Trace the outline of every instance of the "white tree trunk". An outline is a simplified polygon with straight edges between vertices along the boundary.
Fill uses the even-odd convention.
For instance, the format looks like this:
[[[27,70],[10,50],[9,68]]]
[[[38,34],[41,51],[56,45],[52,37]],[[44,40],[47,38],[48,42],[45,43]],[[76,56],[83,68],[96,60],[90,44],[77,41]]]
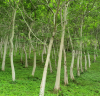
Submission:
[[[27,55],[27,53],[24,45],[23,49],[24,47],[25,57],[25,67],[28,67]]]
[[[61,65],[62,55],[62,51],[64,44],[63,46],[64,42],[64,34],[65,32],[63,32],[62,34],[60,47],[59,54],[58,64],[57,71],[56,80],[54,89],[57,90],[61,89],[60,88],[60,77]],[[65,27],[64,26],[64,31],[65,31]]]
[[[50,58],[50,54],[53,42],[53,36],[50,40],[49,47],[48,48],[48,52],[46,60],[44,69],[43,74],[43,75],[40,88],[40,95],[38,96],[44,96],[44,92],[45,88],[46,78],[48,65]]]
[[[1,56],[2,59],[3,55],[3,51],[2,44],[3,46],[2,38],[0,44],[1,42],[0,46]]]
[[[80,54],[77,50],[77,75],[80,76],[80,72],[79,65],[79,54]]]
[[[36,69],[36,52],[34,50],[34,64],[32,74],[33,77]]]
[[[14,32],[14,26],[16,13],[16,10],[14,10],[13,20],[12,25],[13,25],[12,28],[12,32],[10,41],[11,45],[11,50],[10,57],[11,63],[12,75],[12,80],[15,81],[15,73],[13,61],[13,44]]]
[[[70,68],[70,77],[73,81],[74,80],[73,69],[74,64],[74,60],[75,50],[73,50],[72,53],[72,60]]]
[[[82,40],[80,42],[80,62],[81,72],[83,72],[82,63]],[[82,32],[83,22],[83,18],[81,24],[81,25],[80,38],[82,39]]]
[[[82,51],[80,51],[80,62],[81,72],[83,72],[82,63]]]
[[[87,60],[85,52],[84,51],[85,59],[85,71],[87,71]]]
[[[30,60],[31,48],[31,43],[29,46],[29,58]]]
[[[3,60],[2,63],[2,71],[6,70],[5,69],[5,62],[7,49],[8,37],[8,35],[5,41],[4,48]]]
[[[58,64],[57,70],[56,79],[55,83],[54,90],[58,91],[60,88],[60,77],[61,67],[62,53],[64,45],[64,40],[65,30],[65,26],[67,23],[66,17],[67,13],[66,15],[67,9],[69,3],[68,1],[67,6],[65,4],[64,15],[64,24],[62,24],[62,35],[61,40],[59,53]],[[62,9],[61,11],[61,24],[62,22]]]
[[[68,79],[67,70],[66,59],[66,55],[65,48],[63,48],[64,56],[64,84],[67,85],[68,83]]]
[[[88,55],[89,67],[90,68],[91,63],[90,60],[90,56],[88,51]]]
[[[42,63],[44,63],[43,52],[42,53]]]
[[[43,75],[40,87],[40,92],[39,96],[44,96],[44,92],[45,88],[46,78],[48,65],[50,58],[50,54],[53,43],[54,38],[56,31],[56,22],[55,22],[53,35],[52,36],[50,40],[50,43],[49,43],[47,56],[44,68]],[[60,2],[60,0],[58,0],[57,10],[56,13],[56,17],[53,19],[56,19],[55,21],[57,21],[57,18],[58,11]]]

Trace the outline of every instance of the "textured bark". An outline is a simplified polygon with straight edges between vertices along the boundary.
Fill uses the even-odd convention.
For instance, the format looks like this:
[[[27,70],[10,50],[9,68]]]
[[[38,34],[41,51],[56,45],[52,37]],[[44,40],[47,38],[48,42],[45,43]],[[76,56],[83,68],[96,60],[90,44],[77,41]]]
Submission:
[[[14,10],[13,20],[12,25],[13,25],[12,28],[12,32],[10,41],[11,45],[11,49],[10,58],[11,63],[12,75],[12,80],[15,81],[15,73],[13,61],[13,44],[14,32],[14,26],[16,13],[16,10]]]

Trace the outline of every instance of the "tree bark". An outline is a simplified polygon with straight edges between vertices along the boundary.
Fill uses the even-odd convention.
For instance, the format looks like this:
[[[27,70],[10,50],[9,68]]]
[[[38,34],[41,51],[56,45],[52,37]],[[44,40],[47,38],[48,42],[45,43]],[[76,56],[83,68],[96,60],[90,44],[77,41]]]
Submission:
[[[49,43],[47,56],[44,68],[43,75],[40,87],[40,92],[39,96],[44,96],[44,92],[45,88],[46,78],[48,65],[50,58],[50,54],[53,43],[54,38],[56,31],[56,25],[58,12],[60,1],[61,0],[58,0],[57,11],[56,10],[56,15],[54,19],[55,19],[54,31],[52,36],[50,40],[50,43]]]
[[[62,53],[64,45],[64,40],[65,30],[65,26],[67,22],[66,17],[67,14],[66,13],[69,2],[68,1],[67,5],[67,7],[65,3],[64,16],[64,24],[61,26],[63,27],[62,30],[62,34],[60,46],[59,55],[58,63],[57,72],[55,84],[54,90],[58,91],[60,88],[60,77],[61,67]],[[61,24],[62,22],[62,10],[61,12]]]
[[[81,38],[80,45],[80,62],[81,72],[83,72],[82,63],[82,32],[83,22],[83,18],[82,20],[81,26],[80,37]]]
[[[27,55],[26,48],[25,50],[25,46],[24,44],[24,49],[23,47],[25,54],[25,67],[28,67]]]
[[[75,50],[73,50],[72,53],[72,60],[70,68],[70,77],[73,81],[74,80],[73,69],[74,64],[74,60]]]
[[[63,48],[64,56],[64,84],[67,85],[68,83],[68,77],[67,70],[66,59],[66,55],[65,48]]]
[[[87,60],[85,52],[84,51],[85,59],[85,71],[87,71]]]
[[[88,51],[88,55],[89,67],[89,69],[91,64],[90,59],[90,55]]]
[[[36,52],[34,50],[34,61],[33,68],[32,75],[33,77],[36,69]]]
[[[12,80],[15,81],[15,73],[13,61],[13,44],[14,32],[14,26],[15,22],[16,10],[14,8],[14,12],[12,25],[12,32],[10,41],[11,45],[10,60],[11,62],[12,75]]]

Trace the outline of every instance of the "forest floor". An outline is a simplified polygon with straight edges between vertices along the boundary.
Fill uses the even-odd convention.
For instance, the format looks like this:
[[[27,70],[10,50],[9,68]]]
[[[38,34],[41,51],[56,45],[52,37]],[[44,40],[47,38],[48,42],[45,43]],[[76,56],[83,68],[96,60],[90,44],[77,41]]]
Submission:
[[[51,62],[53,70],[53,73],[50,73],[50,69],[48,66],[48,71],[47,76],[45,90],[45,96],[100,96],[100,57],[98,56],[96,61],[94,64],[93,59],[93,57],[91,57],[91,66],[87,71],[82,73],[78,78],[76,74],[77,73],[76,66],[77,58],[75,58],[74,71],[75,81],[72,81],[69,76],[69,72],[71,61],[71,53],[69,53],[68,52],[67,57],[68,74],[69,84],[65,86],[64,85],[64,76],[63,59],[62,61],[61,78],[61,80],[60,85],[61,89],[58,94],[53,91],[55,83],[56,77],[56,71],[54,58],[53,60],[51,56]],[[6,61],[5,71],[2,71],[0,70],[0,96],[39,96],[40,87],[43,71],[44,66],[45,62],[43,63],[42,64],[41,54],[40,57],[37,53],[37,66],[36,70],[35,75],[33,78],[31,74],[32,73],[33,57],[33,55],[31,55],[31,59],[28,59],[29,68],[25,68],[25,58],[23,55],[23,65],[19,58],[21,57],[18,52],[15,57],[14,55],[14,62],[16,77],[16,81],[13,82],[12,79],[11,70],[10,59],[8,55],[7,54]],[[0,69],[1,67],[2,63],[2,59],[0,57]],[[84,56],[83,58],[83,70],[84,68]],[[46,54],[44,57],[44,62],[46,58]]]

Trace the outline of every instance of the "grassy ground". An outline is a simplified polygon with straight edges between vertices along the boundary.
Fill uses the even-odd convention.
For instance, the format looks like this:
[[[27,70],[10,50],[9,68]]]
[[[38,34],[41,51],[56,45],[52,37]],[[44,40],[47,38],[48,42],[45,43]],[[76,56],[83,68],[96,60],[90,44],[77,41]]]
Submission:
[[[36,70],[35,75],[34,77],[31,76],[32,70],[33,60],[33,56],[31,53],[31,59],[28,59],[28,61],[29,67],[27,68],[24,67],[24,58],[26,57],[23,57],[23,65],[22,62],[20,60],[20,56],[17,52],[16,56],[14,56],[14,63],[16,75],[16,81],[14,82],[12,82],[11,71],[10,60],[8,55],[7,54],[6,63],[6,67],[4,72],[0,70],[0,96],[39,96],[39,93],[42,76],[44,64],[42,64],[41,59],[41,55],[40,57],[37,53],[37,66]],[[51,63],[53,68],[53,73],[50,73],[50,68],[48,68],[48,72],[47,77],[45,91],[45,96],[100,96],[100,68],[99,63],[100,63],[99,59],[100,57],[98,57],[96,62],[94,63],[93,64],[93,59],[91,56],[91,64],[92,64],[90,69],[88,68],[87,72],[85,72],[79,77],[76,76],[76,62],[77,60],[75,59],[74,71],[75,81],[71,81],[69,77],[69,84],[66,86],[64,86],[64,79],[63,59],[62,61],[61,78],[61,90],[57,94],[53,92],[53,90],[56,78],[56,73],[55,64],[53,59],[51,59]],[[68,74],[68,77],[69,75],[69,70],[71,62],[71,55],[69,52],[67,55]],[[2,60],[1,58],[0,61],[0,67],[1,69]],[[83,66],[84,64],[84,57],[83,59]],[[46,54],[44,57],[45,60],[46,56]]]

